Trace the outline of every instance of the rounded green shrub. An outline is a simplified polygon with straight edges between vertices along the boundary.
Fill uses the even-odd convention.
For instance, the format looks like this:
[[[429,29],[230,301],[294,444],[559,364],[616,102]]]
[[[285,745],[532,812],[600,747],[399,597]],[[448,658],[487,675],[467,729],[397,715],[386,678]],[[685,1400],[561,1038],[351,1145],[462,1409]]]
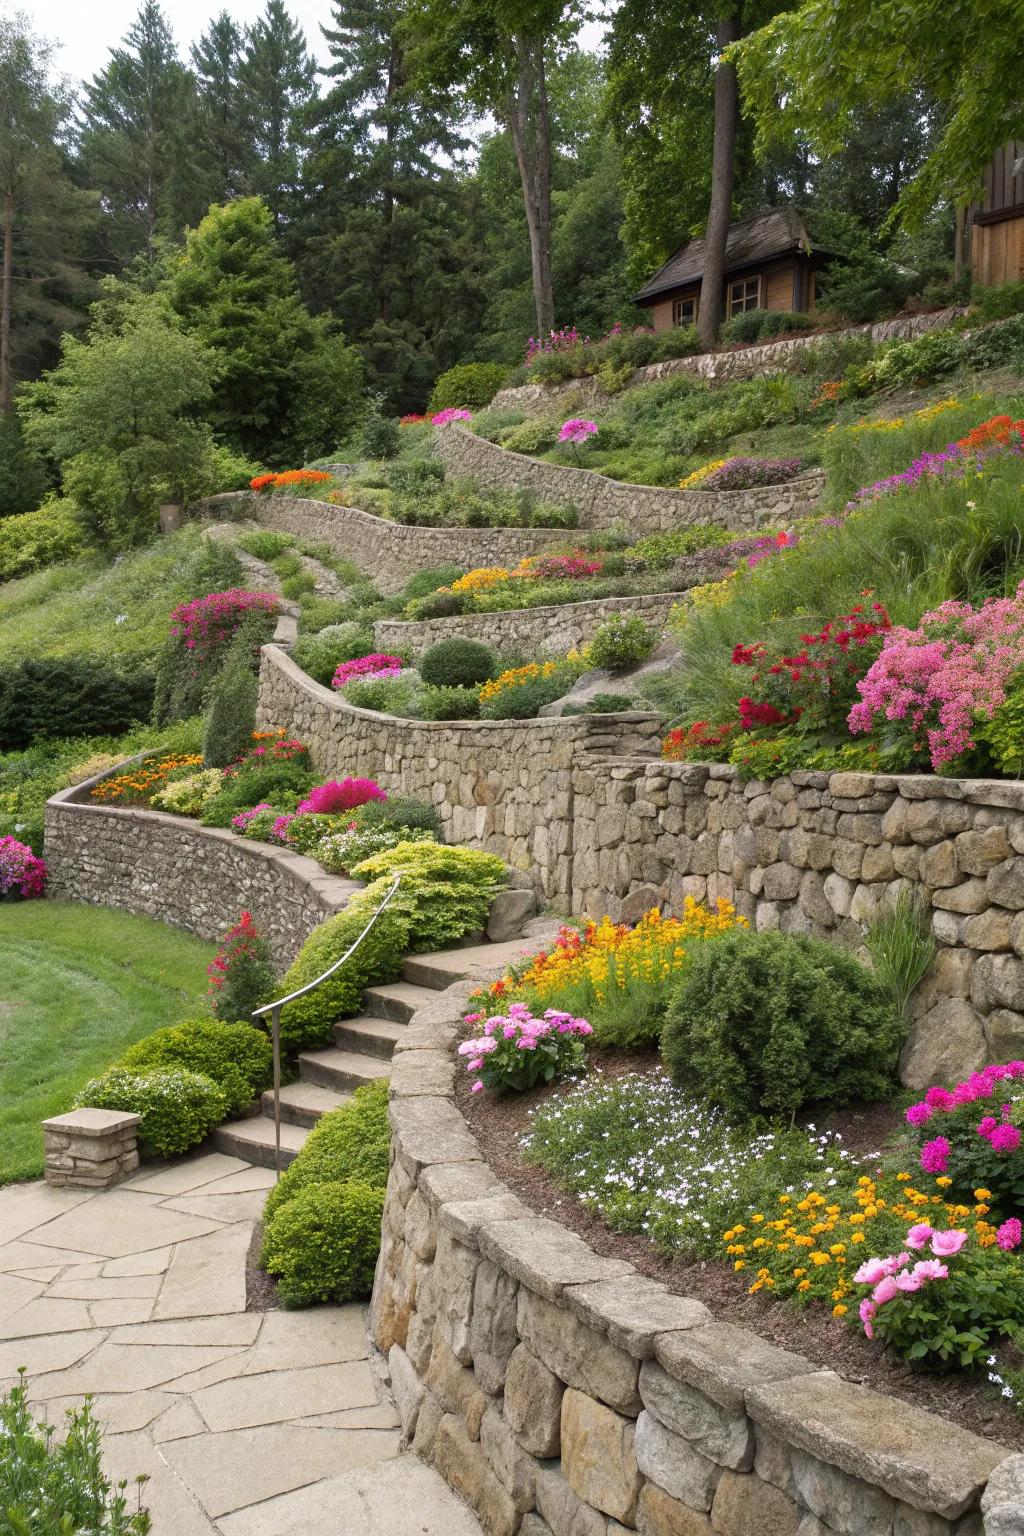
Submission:
[[[406,616],[412,620],[424,620],[457,615],[465,612],[469,606],[468,594],[458,592],[435,591],[422,597],[410,599],[406,608]]]
[[[530,454],[542,452],[552,447],[557,439],[560,423],[543,418],[531,418],[501,433],[499,438],[500,446],[509,451]]]
[[[300,635],[292,649],[292,656],[296,663],[319,683],[328,686],[338,666],[344,662],[361,657],[374,650],[373,630],[356,622],[351,621],[328,626],[316,633]]]
[[[118,1068],[137,1073],[147,1073],[154,1069],[182,1068],[210,1079],[223,1091],[231,1114],[241,1114],[272,1081],[272,1046],[266,1034],[246,1022],[226,1023],[210,1019],[197,1019],[158,1030],[128,1048],[118,1062]]]
[[[297,1157],[270,1191],[264,1209],[264,1220],[268,1221],[303,1189],[315,1184],[357,1181],[383,1190],[386,1186],[389,1167],[390,1131],[388,1120],[388,1081],[382,1078],[356,1089],[348,1103],[323,1115],[311,1132]]]
[[[228,1096],[209,1076],[177,1067],[155,1068],[138,1072],[115,1066],[98,1078],[88,1082],[75,1099],[75,1105],[134,1112],[142,1115],[139,1131],[143,1141],[164,1157],[177,1155],[202,1142],[213,1127],[227,1116],[229,1107]]]
[[[613,671],[620,671],[637,664],[647,658],[655,648],[656,636],[639,617],[616,614],[599,626],[589,647],[589,661],[592,666]]]
[[[377,827],[402,827],[410,830],[410,834],[419,831],[430,833],[436,841],[443,842],[443,831],[439,815],[433,806],[414,797],[392,796],[386,801],[371,801],[356,809],[351,818],[361,831]]]
[[[477,686],[496,676],[497,670],[496,657],[489,647],[475,641],[454,637],[436,643],[426,651],[420,663],[419,670],[424,682],[432,687],[460,688]]]
[[[394,979],[400,974],[402,959],[408,945],[408,917],[392,907],[383,912],[349,961],[337,973],[310,994],[287,1005],[281,1013],[281,1049],[291,1052],[330,1044],[334,1020],[359,1012],[363,988]],[[320,924],[308,938],[279,985],[282,996],[309,983],[341,957],[366,926],[369,913],[346,910]]]
[[[674,1081],[698,1098],[707,1098],[735,1118],[792,1116],[805,1104],[843,1104],[859,1099],[882,1099],[892,1091],[902,1031],[899,1019],[874,976],[848,953],[830,944],[803,936],[735,930],[693,946],[669,1004],[662,1034],[662,1055]]]
[[[384,1201],[384,1189],[356,1181],[345,1183],[310,1184],[279,1210],[265,1229],[262,1256],[263,1267],[278,1278],[279,1295],[285,1307],[294,1308],[321,1302],[341,1303],[354,1298],[367,1296],[371,1290],[380,1243],[380,1230]]]
[[[479,362],[456,365],[440,375],[435,383],[428,402],[428,413],[432,414],[450,408],[476,410],[488,405],[505,381],[507,370],[502,364]]]
[[[478,691],[474,687],[431,687],[425,690],[421,706],[421,718],[436,721],[470,719],[479,718],[479,702]]]

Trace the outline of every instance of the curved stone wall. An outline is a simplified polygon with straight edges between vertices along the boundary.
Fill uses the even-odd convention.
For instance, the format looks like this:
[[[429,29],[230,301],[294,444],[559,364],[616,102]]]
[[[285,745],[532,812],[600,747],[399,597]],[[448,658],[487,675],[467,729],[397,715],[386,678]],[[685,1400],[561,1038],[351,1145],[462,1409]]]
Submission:
[[[983,1536],[1007,1536],[1019,1527],[1024,1458],[914,1406],[854,1384],[731,1323],[718,1322],[701,1302],[670,1292],[623,1261],[598,1255],[580,1237],[526,1207],[489,1168],[453,1099],[455,1045],[467,996],[476,983],[458,983],[412,1019],[394,1055],[391,1083],[392,1161],[370,1317],[374,1342],[386,1353],[405,1441],[469,1502],[490,1536],[606,1536],[636,1529],[644,1536]]]
[[[193,508],[199,515],[253,517],[266,527],[311,542],[322,542],[337,554],[353,561],[387,596],[401,590],[412,576],[422,571],[452,564],[464,569],[482,566],[515,566],[522,558],[572,543],[573,531],[549,528],[429,528],[398,523],[355,509],[309,499],[254,495],[247,491],[208,498]]]
[[[825,482],[824,471],[812,470],[785,484],[730,492],[686,491],[618,482],[586,469],[556,464],[508,451],[457,425],[437,429],[438,452],[449,474],[471,475],[488,488],[527,489],[551,500],[569,501],[579,510],[581,528],[590,529],[620,528],[636,537],[686,526],[713,526],[746,534],[769,524],[787,523],[810,514],[818,506]]]
[[[473,639],[498,648],[543,648],[557,655],[589,642],[600,625],[613,616],[637,617],[661,631],[673,606],[686,599],[685,592],[661,594],[606,598],[577,603],[448,616],[426,621],[377,620],[374,625],[375,644],[380,651],[403,650],[418,654],[439,640],[455,637]]]
[[[44,850],[49,872],[47,896],[118,908],[184,929],[205,940],[217,940],[246,908],[270,944],[274,966],[285,969],[315,926],[345,907],[357,883],[328,875],[315,861],[285,849],[243,839],[228,831],[202,827],[195,820],[144,809],[120,808],[89,800],[89,790],[104,778],[124,770],[124,763],[89,781],[54,795],[46,806]]]
[[[945,328],[966,312],[956,307],[932,313],[863,325],[817,335],[803,336],[732,350],[668,360],[636,369],[626,382],[625,388],[637,387],[679,374],[689,374],[715,383],[728,383],[788,370],[800,355],[827,340],[867,333],[873,343],[910,339],[932,329]],[[552,386],[534,384],[501,389],[491,402],[491,410],[518,410],[529,416],[544,416],[570,405],[581,405],[610,398],[595,375]]]
[[[317,768],[329,774],[375,777],[389,792],[416,796],[435,805],[449,840],[498,853],[515,868],[532,871],[538,895],[567,898],[572,886],[573,766],[593,754],[651,752],[658,747],[660,718],[647,713],[514,721],[469,721],[435,722],[402,719],[348,706],[337,693],[316,683],[276,646],[265,646],[262,653],[257,721],[262,728],[283,726],[307,744]]]

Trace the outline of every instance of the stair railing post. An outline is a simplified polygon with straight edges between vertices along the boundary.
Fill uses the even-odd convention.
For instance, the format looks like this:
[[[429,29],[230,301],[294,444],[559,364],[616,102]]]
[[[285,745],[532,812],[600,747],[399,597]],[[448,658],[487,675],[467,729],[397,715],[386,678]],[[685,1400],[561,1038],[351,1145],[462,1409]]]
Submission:
[[[275,1167],[276,1181],[281,1178],[281,1149],[280,1142],[281,1120],[281,1105],[280,1101],[281,1087],[280,1012],[282,1007],[278,1004],[272,1009],[271,1020],[271,1027],[273,1054],[274,1133],[275,1137]]]

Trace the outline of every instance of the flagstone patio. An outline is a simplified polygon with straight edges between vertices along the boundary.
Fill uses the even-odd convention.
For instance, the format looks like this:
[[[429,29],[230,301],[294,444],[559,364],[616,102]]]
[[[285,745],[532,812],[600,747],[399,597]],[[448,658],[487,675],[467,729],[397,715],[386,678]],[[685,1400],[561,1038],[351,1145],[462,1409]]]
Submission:
[[[144,1496],[153,1516],[154,1536],[400,1536],[481,1536],[476,1519],[430,1468],[399,1452],[398,1415],[382,1393],[368,1357],[364,1308],[358,1305],[263,1313],[245,1312],[245,1254],[273,1174],[220,1152],[141,1171],[115,1190],[95,1192],[27,1184],[0,1189],[0,1391],[26,1367],[35,1415],[55,1423],[89,1391],[104,1432],[108,1472],[117,1479],[149,1475]]]

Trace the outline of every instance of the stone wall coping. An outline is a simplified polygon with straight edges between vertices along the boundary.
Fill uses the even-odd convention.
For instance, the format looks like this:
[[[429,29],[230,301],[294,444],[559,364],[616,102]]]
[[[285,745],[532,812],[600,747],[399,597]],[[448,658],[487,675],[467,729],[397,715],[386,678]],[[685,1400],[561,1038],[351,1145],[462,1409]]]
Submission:
[[[141,1124],[142,1116],[138,1113],[86,1107],[82,1107],[45,1120],[41,1123],[44,1130],[59,1131],[85,1138],[105,1138],[114,1133],[125,1132]]]
[[[565,1307],[636,1359],[655,1360],[675,1379],[699,1390],[725,1409],[742,1412],[793,1447],[870,1484],[919,1511],[954,1519],[976,1505],[990,1474],[1011,1456],[1009,1450],[913,1405],[850,1382],[796,1354],[774,1347],[747,1329],[714,1320],[701,1302],[671,1293],[626,1262],[597,1255],[576,1233],[526,1208],[483,1159],[477,1143],[451,1095],[450,1083],[443,1093],[427,1088],[418,1095],[391,1098],[389,1113],[396,1162],[415,1183],[451,1239],[477,1251],[546,1302]],[[449,1036],[460,1032],[466,993],[456,985],[451,990]],[[449,1052],[448,1075],[453,1083],[459,1065]],[[431,1005],[432,1021],[441,1018],[437,1002]],[[386,1271],[378,1269],[378,1285],[387,1283]]]
[[[263,507],[279,504],[290,506],[312,506],[373,527],[414,528],[418,535],[441,537],[454,531],[506,533],[521,535],[538,534],[556,534],[566,541],[571,541],[572,534],[581,530],[559,528],[552,525],[529,528],[510,525],[488,525],[482,529],[465,529],[459,524],[433,526],[414,523],[404,523],[352,506],[322,501],[315,497],[269,496],[248,491],[222,493],[206,498],[194,504],[191,510],[202,512],[208,509],[216,510],[227,502]]]
[[[644,594],[627,594],[567,603],[496,610],[472,610],[463,614],[440,616],[433,619],[416,620],[392,618],[377,620],[374,625],[389,631],[398,628],[437,628],[454,620],[466,618],[495,620],[498,624],[527,616],[542,621],[564,615],[570,617],[588,609],[613,605],[636,606],[657,599],[675,603],[683,601],[689,596],[689,590],[684,590]]]
[[[391,715],[350,705],[334,690],[318,683],[279,647],[271,644],[263,647],[262,652],[290,682],[339,714],[379,724],[399,725],[411,734],[453,733],[475,737],[493,729],[502,733],[524,727],[546,730],[562,736],[581,738],[607,731],[611,720],[631,725],[653,724],[662,718],[658,713],[642,711],[616,713],[611,716],[550,716],[533,719],[432,721]]]

